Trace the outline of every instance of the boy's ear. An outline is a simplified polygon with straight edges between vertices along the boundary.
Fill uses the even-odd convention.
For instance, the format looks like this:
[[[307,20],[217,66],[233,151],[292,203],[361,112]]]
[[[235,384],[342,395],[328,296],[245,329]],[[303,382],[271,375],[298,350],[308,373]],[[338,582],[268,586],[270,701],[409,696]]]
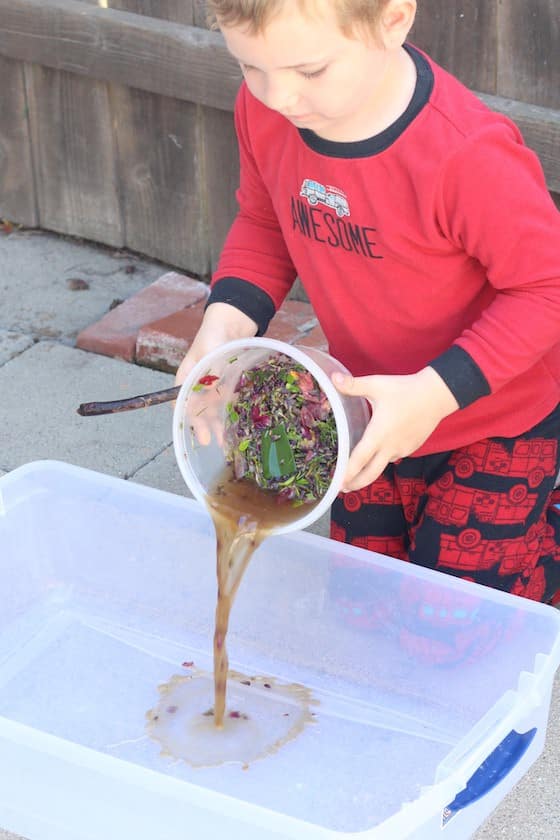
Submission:
[[[390,49],[400,47],[405,41],[414,22],[416,11],[416,0],[389,0],[381,15],[380,24],[380,35],[385,47]]]

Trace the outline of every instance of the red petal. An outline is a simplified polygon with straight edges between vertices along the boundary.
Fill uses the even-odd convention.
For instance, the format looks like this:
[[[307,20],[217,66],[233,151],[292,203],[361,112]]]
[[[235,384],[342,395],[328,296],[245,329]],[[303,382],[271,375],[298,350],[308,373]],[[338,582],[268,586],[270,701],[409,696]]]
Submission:
[[[270,416],[265,414],[261,414],[260,409],[256,405],[251,408],[251,419],[255,427],[255,428],[259,429],[268,427],[272,425],[272,420]]]

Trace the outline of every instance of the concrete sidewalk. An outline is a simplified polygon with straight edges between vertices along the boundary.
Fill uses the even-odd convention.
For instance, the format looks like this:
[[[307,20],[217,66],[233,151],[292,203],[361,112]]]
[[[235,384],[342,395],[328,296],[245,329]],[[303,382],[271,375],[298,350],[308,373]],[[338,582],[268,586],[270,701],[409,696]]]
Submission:
[[[120,398],[172,386],[173,375],[77,348],[76,337],[106,314],[116,302],[127,300],[163,275],[169,268],[136,256],[41,232],[19,231],[0,237],[0,475],[28,462],[45,458],[60,460],[179,494],[188,494],[176,464],[172,448],[171,411],[169,404],[112,416],[81,418],[75,413],[78,404],[88,401]],[[554,840],[559,835],[560,805],[556,780],[560,777],[560,681],[556,680],[546,752],[475,837],[479,840],[506,838]],[[15,840],[15,836],[0,829],[0,840]],[[313,530],[325,533],[324,521]]]

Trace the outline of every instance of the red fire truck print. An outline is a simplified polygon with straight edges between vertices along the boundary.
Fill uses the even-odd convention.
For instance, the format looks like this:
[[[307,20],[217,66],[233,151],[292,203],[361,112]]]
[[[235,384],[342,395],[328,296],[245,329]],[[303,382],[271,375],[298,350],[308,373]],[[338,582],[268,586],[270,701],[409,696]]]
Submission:
[[[488,654],[510,630],[502,621],[492,622],[485,619],[480,610],[482,600],[473,594],[453,590],[446,592],[442,586],[431,586],[416,579],[403,580],[399,615],[401,627],[399,640],[402,648],[416,661],[447,667],[473,661]]]
[[[350,544],[364,549],[400,559],[407,559],[406,551],[404,545],[404,541],[402,537],[389,537],[368,535],[366,536],[359,536],[352,539]],[[331,521],[330,534],[331,539],[337,540],[341,542],[346,542],[346,532],[342,527]],[[343,565],[353,565],[347,562]]]
[[[358,491],[352,491],[344,494],[344,506],[350,512],[356,512],[365,504],[392,505],[402,505],[408,521],[412,520],[419,500],[426,490],[426,484],[424,479],[416,478],[398,480],[398,487],[382,475],[377,481]]]
[[[403,539],[399,537],[393,537],[373,536],[369,536],[355,537],[351,540],[351,544],[365,549],[399,559],[406,559],[406,552]]]
[[[427,501],[426,514],[442,524],[461,527],[466,525],[471,514],[479,521],[499,525],[512,525],[524,523],[538,498],[537,494],[530,493],[524,484],[516,484],[506,492],[485,491],[455,484],[452,472],[448,472],[435,484],[433,496]]]
[[[331,520],[330,527],[330,538],[337,541],[341,542],[345,542],[346,534],[345,529],[341,526]]]
[[[511,590],[511,593],[529,599],[537,601],[542,601],[546,588],[546,581],[544,568],[542,566],[535,569],[533,573],[527,581],[522,578],[518,579]]]
[[[401,498],[394,484],[382,475],[378,480],[362,489],[358,491],[353,491],[349,492],[344,495],[344,506],[350,512],[355,512],[360,509],[363,504],[396,505],[401,504]]]
[[[528,566],[531,556],[537,557],[542,552],[541,543],[543,536],[543,525],[536,524],[531,526],[526,534],[517,538],[498,540],[485,540],[476,528],[465,529],[457,536],[442,534],[440,538],[440,551],[437,567],[446,567],[462,572],[487,571],[497,566],[497,573],[501,576],[519,574]]]
[[[426,492],[426,483],[424,479],[416,478],[400,479],[398,485],[402,505],[406,520],[409,524],[414,522],[416,518],[419,504]]]
[[[536,438],[532,440],[522,440],[515,443],[511,453],[501,444],[490,441],[475,443],[454,454],[448,463],[455,468],[456,475],[460,478],[469,478],[476,470],[481,470],[488,474],[497,475],[513,478],[528,478],[529,487],[533,489],[539,486],[546,476],[556,475],[557,441],[552,439]]]

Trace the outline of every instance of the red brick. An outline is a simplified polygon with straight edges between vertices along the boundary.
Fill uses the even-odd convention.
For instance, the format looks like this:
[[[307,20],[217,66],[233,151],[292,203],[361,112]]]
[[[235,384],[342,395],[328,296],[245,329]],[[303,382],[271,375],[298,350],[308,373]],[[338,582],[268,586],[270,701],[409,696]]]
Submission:
[[[282,306],[271,321],[266,334],[266,337],[290,343],[294,343],[300,340],[304,335],[315,327],[317,320],[312,307],[309,303],[296,301],[288,300]]]
[[[100,354],[117,357],[134,362],[138,331],[145,325],[205,300],[208,294],[208,285],[176,272],[169,272],[109,312],[97,322],[84,329],[77,337],[77,347]]]
[[[186,309],[183,309],[145,326],[139,330],[136,342],[135,358],[138,364],[170,372],[175,372],[187,351],[199,327],[203,314],[206,300],[203,300]]]
[[[204,310],[205,300],[187,309],[184,309],[144,326],[139,330],[136,343],[135,357],[138,364],[170,372],[175,372],[188,349],[198,329]],[[286,301],[271,321],[266,336],[289,343],[305,344],[327,350],[327,344],[310,304],[296,301]]]
[[[328,343],[325,335],[321,327],[317,324],[310,332],[296,342],[298,346],[306,347],[304,346],[313,347],[323,351],[328,352]]]

